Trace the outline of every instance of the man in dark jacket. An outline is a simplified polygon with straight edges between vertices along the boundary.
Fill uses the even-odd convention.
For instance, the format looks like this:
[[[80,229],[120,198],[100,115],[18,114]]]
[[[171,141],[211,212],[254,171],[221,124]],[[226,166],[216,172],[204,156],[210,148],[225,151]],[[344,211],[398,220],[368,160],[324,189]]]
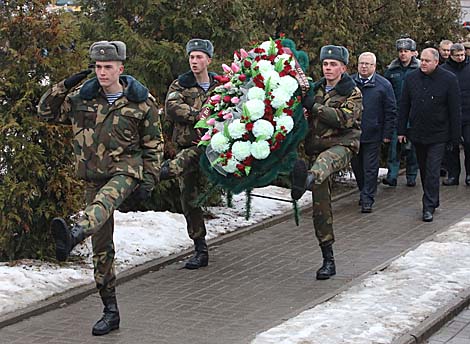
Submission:
[[[461,109],[460,92],[457,77],[453,74],[438,66],[439,60],[439,52],[433,48],[427,48],[422,51],[420,69],[409,74],[405,80],[401,101],[398,134],[399,142],[404,142],[408,139],[412,141],[416,148],[422,186],[424,192],[422,200],[423,206],[423,221],[428,222],[432,221],[434,211],[439,205],[439,186],[440,166],[446,143],[458,144],[460,136],[460,113]]]
[[[416,48],[416,42],[410,38],[401,38],[396,41],[396,48],[398,52],[398,57],[391,62],[383,76],[392,84],[398,108],[400,108],[400,102],[402,91],[403,83],[407,75],[414,70],[419,69],[419,62],[415,56]],[[401,156],[403,150],[406,163],[406,185],[411,187],[416,185],[416,179],[418,167],[415,150],[412,144],[402,145],[398,143],[396,130],[394,130],[388,151],[388,157],[387,164],[388,170],[386,178],[382,180],[383,184],[391,186],[396,186],[400,165]]]
[[[451,54],[449,60],[440,67],[451,72],[457,76],[459,83],[461,99],[461,108],[462,132],[465,160],[464,164],[466,174],[465,183],[470,186],[470,57],[465,55],[465,45],[458,43],[451,45]],[[460,163],[460,152],[459,145],[453,146],[448,144],[447,160],[448,178],[443,181],[443,185],[458,185],[461,170]]]
[[[309,132],[305,140],[305,151],[313,164],[309,170],[303,160],[296,160],[292,175],[292,186],[291,195],[294,200],[300,199],[307,189],[312,190],[313,206],[313,217],[315,232],[321,248],[323,259],[323,263],[315,277],[320,280],[328,279],[336,274],[336,270],[333,253],[334,234],[333,229],[333,219],[331,203],[331,174],[348,167],[353,154],[357,154],[359,149],[360,125],[362,110],[362,95],[352,79],[346,72],[349,56],[348,50],[342,46],[327,45],[321,48],[320,57],[324,77],[315,83],[311,94],[305,97],[302,102],[308,113]]]
[[[358,61],[358,73],[354,74],[353,78],[363,95],[363,109],[361,125],[362,133],[361,133],[359,154],[351,159],[351,163],[356,179],[357,184],[361,192],[360,197],[361,211],[364,213],[371,213],[377,189],[377,179],[379,167],[379,158],[381,142],[390,142],[393,133],[396,127],[397,116],[396,101],[392,86],[388,80],[376,73],[376,55],[370,52],[365,52],[360,55]]]

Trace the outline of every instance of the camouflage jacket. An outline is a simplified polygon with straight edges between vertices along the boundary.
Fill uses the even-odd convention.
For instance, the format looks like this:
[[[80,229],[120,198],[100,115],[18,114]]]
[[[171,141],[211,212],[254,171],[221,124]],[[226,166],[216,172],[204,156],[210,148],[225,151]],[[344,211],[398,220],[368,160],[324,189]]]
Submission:
[[[180,148],[185,148],[194,145],[193,141],[199,138],[194,126],[197,121],[197,117],[203,105],[207,98],[208,94],[217,84],[213,77],[217,74],[209,72],[210,82],[210,87],[206,93],[198,84],[192,71],[189,71],[181,75],[169,86],[165,104],[165,109],[166,119],[173,121],[173,129],[172,140]]]
[[[325,86],[327,81],[323,78],[316,83],[313,88],[314,98],[313,115],[309,117],[309,131],[305,140],[305,150],[308,155],[316,155],[333,146],[339,145],[349,147],[354,153],[358,153],[361,131],[360,127],[362,111],[362,95],[352,79],[347,73],[344,73],[341,79],[332,91],[326,93]]]
[[[131,76],[121,76],[120,81],[125,86],[123,95],[110,106],[96,78],[90,79],[78,90],[68,91],[62,81],[55,85],[43,95],[39,103],[38,112],[40,118],[65,124],[71,124],[74,136],[73,145],[76,161],[75,167],[79,178],[90,181],[106,180],[115,175],[123,174],[136,178],[153,187],[158,180],[159,171],[163,156],[163,140],[161,132],[161,125],[154,99],[143,85]]]

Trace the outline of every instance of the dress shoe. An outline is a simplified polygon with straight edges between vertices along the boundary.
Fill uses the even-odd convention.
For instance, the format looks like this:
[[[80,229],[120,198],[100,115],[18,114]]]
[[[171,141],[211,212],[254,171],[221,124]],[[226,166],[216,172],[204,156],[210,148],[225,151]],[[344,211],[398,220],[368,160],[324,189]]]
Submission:
[[[407,180],[406,186],[411,187],[417,186],[416,185],[416,181],[414,180]]]
[[[386,185],[394,187],[398,186],[397,185],[397,179],[393,179],[383,178],[382,181],[383,184]]]
[[[424,211],[423,214],[422,220],[425,222],[432,222],[433,220],[433,215],[431,211]]]
[[[372,211],[372,204],[368,203],[363,203],[361,207],[361,212],[364,213],[371,213]]]
[[[465,183],[466,185],[470,185],[470,175],[467,175],[465,179]]]
[[[445,186],[459,185],[459,180],[457,178],[453,177],[450,177],[446,179],[441,183]]]

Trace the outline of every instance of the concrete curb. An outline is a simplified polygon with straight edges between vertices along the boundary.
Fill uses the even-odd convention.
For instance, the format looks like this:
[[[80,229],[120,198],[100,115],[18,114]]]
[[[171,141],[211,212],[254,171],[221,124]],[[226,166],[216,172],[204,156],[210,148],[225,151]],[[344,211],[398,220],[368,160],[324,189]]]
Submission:
[[[96,292],[95,283],[89,283],[50,297],[25,308],[0,316],[0,329],[26,319],[30,317],[39,315],[57,308],[63,307],[76,302]],[[171,255],[166,257],[157,258],[140,265],[121,272],[117,276],[117,285],[139,277],[153,271],[157,271],[166,266],[182,260],[193,253],[193,249],[189,249]],[[292,209],[284,214],[275,216],[253,225],[241,228],[231,233],[228,233],[208,241],[209,246],[216,246],[228,242],[257,231],[265,229],[290,219],[294,217]],[[356,188],[338,195],[332,198],[333,202],[341,199],[358,192]],[[311,210],[311,205],[307,205],[299,209],[300,214],[304,214]]]
[[[426,319],[419,325],[416,328],[394,340],[392,344],[418,344],[423,343],[446,324],[447,322],[451,320],[470,304],[470,288],[461,292],[448,304]]]

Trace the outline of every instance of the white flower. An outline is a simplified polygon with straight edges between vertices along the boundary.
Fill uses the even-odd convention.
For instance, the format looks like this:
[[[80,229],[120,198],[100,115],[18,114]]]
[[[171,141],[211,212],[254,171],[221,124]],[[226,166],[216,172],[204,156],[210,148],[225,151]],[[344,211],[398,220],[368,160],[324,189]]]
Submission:
[[[277,50],[275,43],[271,41],[264,41],[259,47],[265,50],[265,53],[262,55],[266,55],[269,54],[270,50],[270,49],[274,48],[274,54],[277,54],[278,52],[278,48]]]
[[[263,74],[262,72],[262,75],[264,79],[264,84],[267,85],[269,79],[269,88],[272,90],[278,88],[278,87],[280,83],[281,79],[279,75],[276,71],[272,70]]]
[[[263,141],[253,142],[251,146],[251,153],[253,157],[259,160],[260,160],[264,159],[268,157],[270,153],[270,149],[268,141],[262,140]]]
[[[246,132],[245,124],[240,122],[240,119],[235,119],[233,122],[228,125],[228,130],[231,137],[231,138],[236,139],[241,138]]]
[[[274,128],[272,124],[268,121],[263,119],[259,119],[254,123],[252,131],[253,134],[256,138],[261,137],[264,139],[268,139],[271,138],[274,132]]]
[[[222,153],[226,151],[229,147],[229,139],[225,136],[224,136],[222,132],[219,132],[212,136],[212,138],[210,144],[213,150],[219,153]]]
[[[253,122],[254,121],[264,116],[265,107],[265,103],[261,100],[257,99],[251,99],[253,100],[249,100],[245,103],[246,109],[247,109],[249,114],[247,114]]]
[[[249,157],[251,154],[250,150],[251,148],[251,142],[249,141],[236,141],[232,146],[232,151],[233,157],[235,157],[238,161],[242,161]]]
[[[282,115],[273,119],[276,121],[276,130],[280,130],[282,126],[287,132],[288,133],[292,130],[294,126],[294,122],[291,116],[286,115]]]
[[[280,78],[279,88],[283,90],[287,93],[291,95],[293,95],[299,86],[299,85],[296,79],[288,75]]]
[[[255,99],[264,100],[266,95],[265,90],[264,90],[261,88],[254,86],[256,87],[251,87],[248,91],[247,96],[249,100]]]
[[[291,55],[287,54],[283,53],[285,54],[278,55],[275,59],[274,61],[276,64],[279,60],[288,61],[291,67],[294,68],[295,68],[295,62],[292,57]]]
[[[236,165],[240,162],[235,159],[233,157],[228,160],[226,165],[221,167],[225,170],[225,171],[229,173],[233,173],[237,171]]]
[[[280,88],[276,89],[272,92],[272,94],[273,98],[271,103],[272,107],[276,108],[276,109],[280,107],[285,106],[288,101],[290,100],[291,96],[291,94],[287,93],[284,89]]]
[[[257,62],[257,66],[259,69],[259,71],[262,75],[269,72],[274,71],[274,65],[268,60],[261,60]]]

